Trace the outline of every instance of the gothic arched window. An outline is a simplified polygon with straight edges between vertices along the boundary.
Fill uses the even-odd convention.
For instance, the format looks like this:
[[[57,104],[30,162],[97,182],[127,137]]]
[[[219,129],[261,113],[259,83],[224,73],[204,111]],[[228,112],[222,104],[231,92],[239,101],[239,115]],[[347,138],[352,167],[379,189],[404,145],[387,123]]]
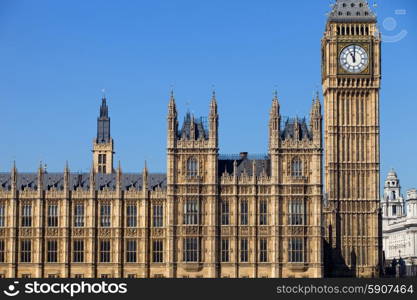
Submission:
[[[188,159],[186,168],[187,172],[186,173],[187,177],[196,177],[198,174],[198,163],[196,159],[192,157]]]
[[[302,161],[298,158],[294,158],[291,165],[291,175],[294,177],[301,177],[302,175]]]

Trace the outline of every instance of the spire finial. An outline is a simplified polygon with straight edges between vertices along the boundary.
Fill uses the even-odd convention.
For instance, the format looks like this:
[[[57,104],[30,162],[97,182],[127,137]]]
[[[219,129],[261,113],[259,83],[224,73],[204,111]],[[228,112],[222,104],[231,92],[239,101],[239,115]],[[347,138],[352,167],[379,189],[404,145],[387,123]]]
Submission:
[[[170,88],[170,99],[174,99],[174,87],[171,83]]]
[[[211,102],[210,103],[210,116],[214,116],[217,115],[217,105],[216,92],[214,88],[214,86],[213,86]]]
[[[12,168],[12,172],[15,173],[17,172],[16,161],[17,160],[13,160]]]
[[[64,173],[69,173],[69,164],[67,159],[65,165],[64,169]]]
[[[106,92],[105,88],[103,88],[101,89],[102,95],[102,99],[106,99]]]
[[[278,90],[277,85],[274,85],[273,94],[273,98],[274,100],[278,100]]]
[[[237,162],[238,161],[234,160],[233,165],[233,175],[236,176],[237,174]]]
[[[145,160],[144,168],[142,174],[143,186],[143,190],[146,191],[148,186],[148,176],[147,161]]]

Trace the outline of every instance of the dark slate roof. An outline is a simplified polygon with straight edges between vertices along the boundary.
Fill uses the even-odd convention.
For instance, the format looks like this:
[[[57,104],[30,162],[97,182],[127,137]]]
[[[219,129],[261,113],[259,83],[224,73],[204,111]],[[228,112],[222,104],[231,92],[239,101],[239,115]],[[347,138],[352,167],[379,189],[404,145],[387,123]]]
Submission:
[[[59,190],[63,189],[64,181],[63,183],[64,173],[44,173],[43,189],[48,190],[54,187]],[[38,173],[18,173],[17,180],[17,189],[22,190],[26,187],[33,189],[37,189],[38,180],[37,182]],[[69,183],[71,190],[75,190],[79,187],[84,190],[89,190],[89,181],[90,173],[71,173]],[[138,173],[124,173],[122,176],[122,189],[127,190],[133,185],[133,188],[138,190],[142,189],[142,174]],[[95,174],[96,190],[101,190],[106,187],[113,191],[116,186],[116,174]],[[165,189],[166,187],[166,174],[148,174],[148,186],[150,190],[152,190],[158,187]],[[11,177],[10,173],[0,173],[0,189],[7,190],[11,190]]]
[[[237,176],[241,176],[244,172],[248,175],[253,175],[253,163],[255,160],[255,172],[256,176],[260,176],[264,171],[267,176],[270,176],[270,160],[267,156],[261,157],[252,157],[242,154],[238,155],[224,155],[219,157],[218,164],[218,175],[220,176],[224,174],[224,173],[233,174],[234,164],[236,160],[237,168]]]
[[[281,139],[283,140],[296,138],[295,139],[301,140],[305,138],[309,139],[310,140],[312,139],[312,135],[306,122],[306,118],[300,119],[296,118],[294,119],[287,119],[284,124],[284,127],[281,133]],[[299,128],[298,132],[298,136],[296,136],[296,130],[295,130],[297,123]]]
[[[329,13],[328,22],[376,22],[376,16],[369,6],[367,0],[337,0],[333,7],[332,11]]]
[[[185,116],[182,128],[179,132],[178,134],[179,138],[183,139],[184,140],[188,140],[190,139],[191,131],[191,124],[194,123],[194,130],[195,138],[197,139],[201,138],[206,139],[208,139],[208,134],[204,120],[204,118],[199,118],[195,119],[191,114],[189,111]]]

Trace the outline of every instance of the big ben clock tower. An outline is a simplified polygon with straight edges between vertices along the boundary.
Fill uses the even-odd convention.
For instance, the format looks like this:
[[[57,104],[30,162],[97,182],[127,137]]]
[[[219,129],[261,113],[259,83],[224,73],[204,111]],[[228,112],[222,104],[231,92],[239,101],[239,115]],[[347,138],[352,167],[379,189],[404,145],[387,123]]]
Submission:
[[[369,7],[366,0],[337,0],[328,18],[322,44],[322,85],[324,97],[325,121],[325,189],[326,193],[325,206],[325,266],[326,276],[343,277],[349,276],[358,277],[379,277],[381,252],[380,241],[380,213],[379,208],[380,156],[379,93],[381,76],[380,35],[377,28],[376,16]]]

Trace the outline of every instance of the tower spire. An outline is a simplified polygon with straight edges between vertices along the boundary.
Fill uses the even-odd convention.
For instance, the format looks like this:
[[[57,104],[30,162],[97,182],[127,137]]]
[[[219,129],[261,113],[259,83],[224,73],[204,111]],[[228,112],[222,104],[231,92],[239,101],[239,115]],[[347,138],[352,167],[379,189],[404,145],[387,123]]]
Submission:
[[[144,194],[146,195],[147,191],[149,187],[148,186],[148,171],[146,159],[145,161],[144,168],[142,174],[142,185]]]
[[[279,115],[280,106],[279,104],[278,93],[276,89],[274,89],[273,96],[271,112],[271,115]]]
[[[103,95],[101,102],[100,111],[99,116],[97,120],[97,143],[109,143],[111,137],[110,136],[110,119],[108,113],[108,107],[106,101],[106,97]]]
[[[212,95],[210,105],[210,116],[218,115],[217,114],[217,105],[216,92],[213,88]]]
[[[210,104],[209,119],[209,137],[210,141],[214,144],[211,144],[216,147],[218,146],[218,110],[217,105],[216,92],[214,88],[213,87],[211,100]]]
[[[109,111],[105,95],[103,95],[99,112],[99,116],[97,119],[97,136],[93,143],[93,165],[95,173],[103,173],[108,174],[113,173],[113,159],[114,151],[113,140],[110,133],[110,122]]]
[[[170,94],[170,98],[169,102],[168,109],[169,116],[175,117],[177,116],[176,105],[175,101],[174,92],[172,88],[171,89]]]
[[[17,172],[16,161],[14,160],[13,162],[11,174],[11,179],[12,183],[16,185],[17,181]]]

